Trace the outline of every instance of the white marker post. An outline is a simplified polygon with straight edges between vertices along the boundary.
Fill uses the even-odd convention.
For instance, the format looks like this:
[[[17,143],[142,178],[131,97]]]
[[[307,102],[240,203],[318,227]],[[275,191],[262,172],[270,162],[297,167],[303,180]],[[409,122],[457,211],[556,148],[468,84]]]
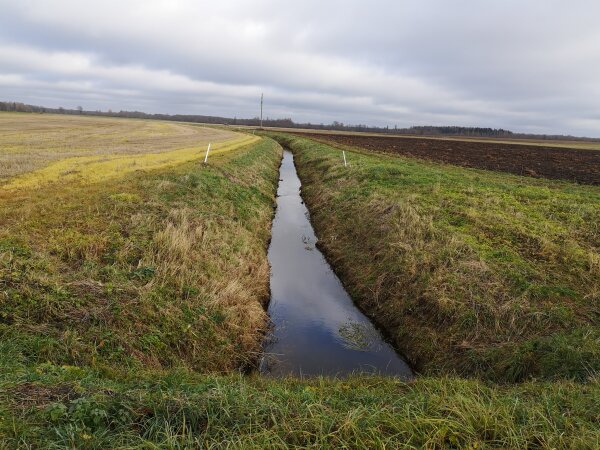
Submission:
[[[345,152],[346,151],[341,152],[343,153],[344,166],[346,167],[347,165],[346,157]]]
[[[208,157],[211,145],[209,142],[204,161],[205,165],[207,162]]]

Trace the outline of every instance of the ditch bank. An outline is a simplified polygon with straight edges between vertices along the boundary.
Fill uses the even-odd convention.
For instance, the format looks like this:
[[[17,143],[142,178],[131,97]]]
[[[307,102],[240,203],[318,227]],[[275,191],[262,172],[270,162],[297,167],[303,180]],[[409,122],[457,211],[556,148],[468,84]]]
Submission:
[[[272,133],[268,135],[293,151],[305,199],[320,240],[319,246],[359,308],[391,337],[395,347],[401,350],[412,367],[424,374],[454,374],[510,383],[531,378],[588,380],[600,367],[599,305],[592,301],[600,286],[600,272],[593,263],[598,256],[593,244],[593,224],[581,230],[581,224],[599,223],[600,191],[595,187],[454,167],[383,155],[349,154],[349,167],[344,167],[341,150],[304,138]],[[555,211],[556,205],[575,205],[566,216]],[[532,244],[544,245],[544,256]],[[560,230],[567,230],[568,246]]]
[[[315,375],[342,376],[355,373],[394,375],[404,379],[412,378],[412,372],[406,363],[395,351],[363,313],[356,307],[316,245],[317,239],[311,225],[308,211],[300,195],[301,183],[297,175],[292,154],[289,150],[284,150],[277,196],[277,203],[268,255],[271,268],[270,282],[271,298],[268,310],[273,329],[267,338],[259,369],[262,374],[270,376],[311,376]]]

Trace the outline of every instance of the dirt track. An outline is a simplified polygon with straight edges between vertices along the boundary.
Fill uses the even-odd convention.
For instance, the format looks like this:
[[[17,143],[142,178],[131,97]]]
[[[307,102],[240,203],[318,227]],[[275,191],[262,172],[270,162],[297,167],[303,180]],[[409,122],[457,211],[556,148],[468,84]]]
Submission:
[[[526,145],[443,140],[422,138],[384,137],[331,134],[298,133],[298,135],[306,136],[322,142],[396,154],[468,167],[507,172],[519,175],[575,181],[581,183],[600,185],[600,151]]]

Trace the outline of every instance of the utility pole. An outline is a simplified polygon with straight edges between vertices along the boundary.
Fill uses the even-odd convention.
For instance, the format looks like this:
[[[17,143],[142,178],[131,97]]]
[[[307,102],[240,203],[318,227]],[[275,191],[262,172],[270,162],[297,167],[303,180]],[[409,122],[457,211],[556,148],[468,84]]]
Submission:
[[[260,109],[261,113],[260,114],[260,129],[264,128],[263,127],[263,95],[261,92],[261,98]]]

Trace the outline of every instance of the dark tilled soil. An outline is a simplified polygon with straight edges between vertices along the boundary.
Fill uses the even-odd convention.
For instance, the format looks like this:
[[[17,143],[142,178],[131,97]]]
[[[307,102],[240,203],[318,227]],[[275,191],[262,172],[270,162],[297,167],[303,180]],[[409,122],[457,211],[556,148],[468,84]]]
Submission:
[[[527,145],[443,140],[422,138],[384,137],[330,134],[298,133],[298,135],[306,136],[322,142],[402,155],[462,166],[507,172],[519,175],[567,180],[588,184],[600,185],[600,151]]]

